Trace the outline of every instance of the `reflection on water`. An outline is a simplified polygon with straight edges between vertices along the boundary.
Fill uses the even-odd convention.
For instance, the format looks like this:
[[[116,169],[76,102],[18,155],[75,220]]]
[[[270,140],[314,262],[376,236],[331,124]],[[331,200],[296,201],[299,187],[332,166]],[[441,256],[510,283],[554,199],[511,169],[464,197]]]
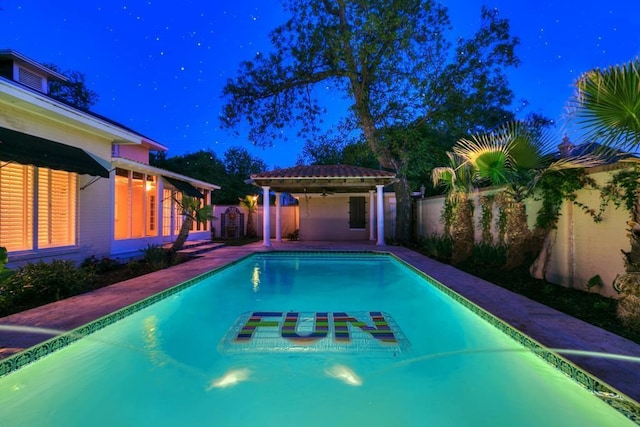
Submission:
[[[248,368],[243,368],[241,369],[233,369],[224,374],[222,377],[212,380],[206,390],[207,392],[213,388],[224,388],[238,384],[240,382],[248,380],[251,372]]]
[[[259,264],[255,264],[253,269],[252,272],[252,277],[251,282],[253,286],[253,291],[255,292],[259,292],[260,278],[261,271],[258,265]]]
[[[325,372],[328,376],[338,379],[342,381],[346,384],[353,386],[361,386],[363,383],[363,381],[353,370],[346,366],[338,364],[326,369]]]

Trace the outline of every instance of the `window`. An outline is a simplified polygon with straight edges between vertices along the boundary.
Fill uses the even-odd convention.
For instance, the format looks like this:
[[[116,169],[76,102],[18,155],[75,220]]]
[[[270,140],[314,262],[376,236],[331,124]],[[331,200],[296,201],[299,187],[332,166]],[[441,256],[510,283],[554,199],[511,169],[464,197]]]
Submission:
[[[163,213],[162,236],[170,236],[171,234],[172,209],[173,204],[172,195],[172,190],[164,188],[163,192],[162,207]]]
[[[13,163],[0,162],[0,246],[5,246],[9,252],[15,251],[32,250],[74,245],[76,241],[77,177],[76,173],[41,168]]]
[[[39,168],[38,173],[38,247],[43,248],[64,246],[75,244],[76,216],[75,212],[76,196],[76,174],[63,171]]]
[[[349,197],[349,225],[351,229],[364,229],[366,224],[365,215],[366,217],[365,206],[365,197]]]
[[[34,186],[34,167],[11,163],[0,162],[0,246],[6,247],[8,251],[28,250],[33,249],[33,208]]]
[[[157,235],[157,177],[116,167],[115,180],[114,233],[115,239],[138,238]]]

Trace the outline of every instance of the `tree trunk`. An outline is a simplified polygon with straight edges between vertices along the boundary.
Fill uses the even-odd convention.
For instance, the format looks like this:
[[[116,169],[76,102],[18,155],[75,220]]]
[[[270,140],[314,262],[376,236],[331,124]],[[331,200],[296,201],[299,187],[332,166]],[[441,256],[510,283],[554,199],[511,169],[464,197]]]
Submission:
[[[412,240],[411,225],[411,200],[409,184],[405,177],[399,177],[397,182],[393,184],[396,198],[395,238],[395,240],[401,243],[405,243]]]
[[[193,223],[193,218],[189,216],[185,216],[181,227],[178,235],[171,248],[172,251],[175,252],[181,250],[188,237],[190,231]]]
[[[452,264],[456,265],[465,261],[471,257],[475,241],[475,231],[473,217],[472,202],[468,199],[466,195],[461,195],[456,211],[453,229]]]
[[[510,270],[520,266],[525,262],[528,251],[527,245],[529,241],[530,233],[528,227],[526,209],[525,204],[521,202],[509,201],[507,209],[507,258],[504,270]]]
[[[249,210],[247,215],[247,231],[246,233],[247,237],[252,238],[256,237],[257,235],[254,224],[253,215],[254,217],[254,213],[250,210]]]

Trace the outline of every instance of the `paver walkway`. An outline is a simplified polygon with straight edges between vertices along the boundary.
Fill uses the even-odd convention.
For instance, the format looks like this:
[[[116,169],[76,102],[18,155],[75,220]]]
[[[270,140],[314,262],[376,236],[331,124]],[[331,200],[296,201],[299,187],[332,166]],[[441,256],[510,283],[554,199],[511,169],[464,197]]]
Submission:
[[[200,258],[160,271],[112,285],[98,290],[0,319],[0,325],[13,325],[53,329],[67,331],[75,328],[212,269],[227,264],[256,251],[283,250],[369,250],[390,252],[419,269],[549,348],[577,350],[635,357],[640,359],[640,345],[540,304],[405,248],[393,246],[376,246],[374,242],[273,242],[273,247],[267,248],[260,243],[237,247],[228,246],[202,254]],[[640,363],[601,357],[572,356],[564,356],[635,400],[640,402]],[[51,337],[37,333],[0,330],[0,359],[34,345]]]

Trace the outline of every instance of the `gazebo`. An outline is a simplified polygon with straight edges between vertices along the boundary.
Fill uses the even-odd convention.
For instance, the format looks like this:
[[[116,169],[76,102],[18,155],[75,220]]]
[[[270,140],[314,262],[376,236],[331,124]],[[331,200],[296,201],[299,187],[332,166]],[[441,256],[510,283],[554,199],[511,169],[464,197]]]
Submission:
[[[300,201],[303,197],[306,204],[306,217],[310,217],[309,208],[311,200],[317,200],[316,206],[321,207],[319,214],[308,222],[315,227],[322,227],[327,235],[336,236],[339,232],[341,237],[345,234],[344,230],[348,230],[351,235],[362,236],[368,227],[369,240],[376,240],[377,230],[377,245],[384,245],[384,187],[396,182],[396,174],[392,172],[347,165],[307,165],[252,174],[248,182],[261,188],[265,202],[263,212],[263,238],[265,246],[271,246],[270,236],[271,224],[268,201],[271,190],[276,193],[275,220],[275,241],[282,241],[280,193],[290,193]],[[368,192],[369,219],[368,223],[365,216]]]

